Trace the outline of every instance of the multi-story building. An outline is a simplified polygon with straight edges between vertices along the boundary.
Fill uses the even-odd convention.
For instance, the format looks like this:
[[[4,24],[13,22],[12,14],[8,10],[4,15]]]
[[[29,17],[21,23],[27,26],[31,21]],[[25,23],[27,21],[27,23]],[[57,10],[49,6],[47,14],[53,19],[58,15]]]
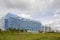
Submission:
[[[13,28],[11,29],[15,28],[20,30],[20,29],[33,31],[40,31],[42,26],[40,22],[33,20],[20,17],[13,14],[8,13],[5,17],[2,18],[1,22],[1,26],[2,28],[0,29],[6,30],[10,28]]]

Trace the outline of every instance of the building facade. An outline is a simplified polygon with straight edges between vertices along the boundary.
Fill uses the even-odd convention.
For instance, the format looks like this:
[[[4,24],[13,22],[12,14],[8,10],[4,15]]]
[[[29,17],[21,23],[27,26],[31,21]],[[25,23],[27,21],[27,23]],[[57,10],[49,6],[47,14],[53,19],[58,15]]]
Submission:
[[[10,28],[15,29],[13,28],[17,29],[21,30],[21,29],[25,30],[36,31],[41,31],[42,26],[40,22],[33,20],[20,17],[13,14],[8,13],[1,21],[2,21],[2,29],[5,30],[9,29]]]

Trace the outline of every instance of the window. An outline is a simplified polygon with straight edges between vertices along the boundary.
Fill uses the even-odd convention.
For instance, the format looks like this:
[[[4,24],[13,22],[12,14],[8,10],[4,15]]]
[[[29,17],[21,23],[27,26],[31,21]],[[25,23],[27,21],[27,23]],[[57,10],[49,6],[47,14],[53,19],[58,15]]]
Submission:
[[[8,19],[5,19],[5,28],[9,27],[8,26]]]

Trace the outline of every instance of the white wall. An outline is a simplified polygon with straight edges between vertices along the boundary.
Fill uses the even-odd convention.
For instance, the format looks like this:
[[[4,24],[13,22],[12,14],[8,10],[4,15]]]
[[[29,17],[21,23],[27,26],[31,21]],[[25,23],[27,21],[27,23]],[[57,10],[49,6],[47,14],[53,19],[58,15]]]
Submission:
[[[2,29],[2,20],[0,18],[0,29]]]
[[[4,22],[4,18],[3,18],[1,19],[0,20],[0,28],[1,30],[5,30]]]

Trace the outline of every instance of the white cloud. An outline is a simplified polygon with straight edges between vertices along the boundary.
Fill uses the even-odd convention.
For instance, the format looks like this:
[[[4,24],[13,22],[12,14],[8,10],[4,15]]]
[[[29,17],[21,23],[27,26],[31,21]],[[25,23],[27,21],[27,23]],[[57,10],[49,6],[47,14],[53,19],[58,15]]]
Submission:
[[[0,8],[0,18],[4,17],[8,12],[6,8]]]
[[[55,30],[56,32],[56,30],[60,31],[60,11],[58,9],[55,13],[55,15],[51,18],[53,19],[49,22],[49,26],[51,26],[53,30]]]
[[[30,16],[32,15],[25,14],[19,14],[18,16],[29,19],[33,18]]]
[[[0,8],[3,8],[1,9],[0,10],[1,10],[0,13],[1,11],[0,15],[3,15],[9,12],[12,13],[19,15],[22,14],[23,17],[27,18],[32,17],[34,19],[38,20],[39,21],[43,20],[42,23],[44,24],[48,23],[51,19],[50,18],[46,18],[50,15],[46,16],[48,14],[52,14],[56,12],[58,8],[59,10],[60,6],[60,1],[58,0],[0,0]],[[44,22],[43,23],[43,21],[44,21]]]

